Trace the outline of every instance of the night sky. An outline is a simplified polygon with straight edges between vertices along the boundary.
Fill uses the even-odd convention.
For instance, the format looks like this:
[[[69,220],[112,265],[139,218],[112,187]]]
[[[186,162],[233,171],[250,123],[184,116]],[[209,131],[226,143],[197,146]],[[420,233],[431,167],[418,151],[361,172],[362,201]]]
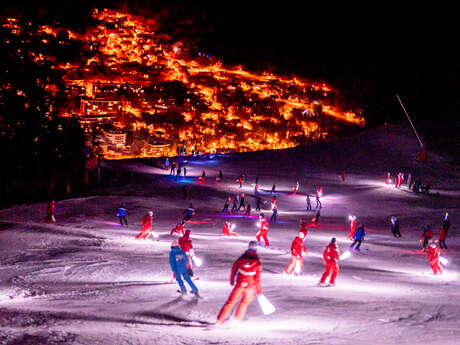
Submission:
[[[144,8],[156,12],[164,12],[173,22],[189,19],[193,20],[199,48],[221,59],[227,64],[242,64],[254,70],[268,70],[283,74],[296,74],[312,79],[324,80],[339,89],[350,101],[363,109],[371,126],[403,120],[404,116],[395,96],[398,92],[410,114],[419,121],[435,118],[457,123],[460,104],[456,97],[459,93],[460,57],[456,50],[460,42],[460,27],[452,17],[455,12],[452,8],[425,8],[421,6],[406,8],[390,3],[371,5],[365,8],[348,4],[337,7],[334,3],[300,2],[277,2],[273,3],[254,1],[180,1],[149,0],[120,3],[114,5],[135,9],[142,13]],[[89,10],[93,5],[114,7],[113,1],[93,1],[81,0],[56,3],[51,1],[24,4],[16,3],[16,7],[22,7],[30,16],[54,18],[76,27],[83,26]]]

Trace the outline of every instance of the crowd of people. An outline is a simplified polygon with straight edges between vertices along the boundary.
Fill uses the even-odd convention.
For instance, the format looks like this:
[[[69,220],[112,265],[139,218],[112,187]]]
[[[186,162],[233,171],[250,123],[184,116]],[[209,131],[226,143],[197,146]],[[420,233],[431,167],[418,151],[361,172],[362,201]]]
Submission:
[[[259,192],[257,176],[254,186],[256,205],[255,209],[258,213],[258,231],[254,235],[254,240],[250,241],[247,249],[233,264],[230,276],[230,284],[235,285],[228,299],[217,315],[217,326],[228,320],[234,306],[240,301],[233,318],[241,321],[244,320],[247,309],[254,298],[254,290],[259,297],[262,293],[260,278],[262,271],[262,265],[257,253],[258,246],[270,247],[269,234],[270,223],[276,223],[278,214],[278,204],[276,184],[272,184],[270,209],[272,213],[269,221],[261,210],[264,203]],[[179,236],[171,242],[171,249],[169,255],[169,261],[174,280],[178,283],[180,294],[187,295],[186,282],[189,286],[193,295],[200,297],[197,287],[194,282],[197,278],[194,272],[194,262],[200,262],[194,252],[190,229],[185,229],[186,225],[198,212],[191,202],[188,208],[184,210],[183,217],[170,231],[169,236]],[[316,213],[309,223],[304,217],[300,223],[300,228],[293,240],[290,247],[291,258],[282,274],[300,276],[303,265],[303,255],[307,252],[306,243],[308,231],[308,227],[318,224],[322,207],[323,186],[319,185],[316,189],[315,195],[316,201],[315,209]],[[443,268],[440,259],[440,249],[447,249],[446,241],[448,232],[451,226],[448,213],[446,211],[441,224],[438,240],[433,240],[434,235],[432,225],[426,225],[420,238],[421,248],[427,255],[433,274],[442,274]],[[318,283],[319,286],[335,286],[335,282],[339,272],[339,263],[342,259],[337,239],[333,237],[323,250],[324,271]],[[241,214],[247,217],[251,217],[251,205],[243,191],[234,196],[231,211],[229,208],[232,201],[231,195],[227,197],[221,212],[225,214]],[[348,246],[349,251],[359,252],[366,234],[363,223],[359,221],[357,216],[349,214],[350,230],[347,237],[352,243]],[[154,218],[154,213],[150,210],[142,217],[140,233],[134,238],[146,240],[152,237],[158,241],[160,236],[153,230]],[[115,213],[121,227],[128,226],[127,217],[130,213],[123,202]],[[227,221],[223,224],[222,231],[223,235],[230,238],[241,236],[234,231],[236,224]],[[396,238],[401,238],[400,221],[395,215],[390,217],[392,235]],[[395,187],[399,189],[405,181],[410,189],[413,180],[409,173],[408,181],[404,179],[404,173],[398,173],[395,178]],[[51,223],[56,221],[55,214],[55,201],[51,200],[48,204],[46,221]],[[172,162],[171,166],[170,175],[176,175],[176,181],[182,172],[185,177],[186,171],[185,167]],[[309,193],[306,197],[307,206],[306,211],[313,211]],[[236,181],[240,189],[244,183],[244,174],[242,173]],[[220,169],[215,183],[223,183],[223,173]],[[295,196],[299,191],[298,180],[291,191]],[[206,176],[204,169],[198,180],[204,183]],[[390,183],[391,176],[388,172],[386,183]],[[416,180],[413,185],[420,185]],[[167,160],[165,166],[171,164]],[[345,181],[344,173],[341,180]]]

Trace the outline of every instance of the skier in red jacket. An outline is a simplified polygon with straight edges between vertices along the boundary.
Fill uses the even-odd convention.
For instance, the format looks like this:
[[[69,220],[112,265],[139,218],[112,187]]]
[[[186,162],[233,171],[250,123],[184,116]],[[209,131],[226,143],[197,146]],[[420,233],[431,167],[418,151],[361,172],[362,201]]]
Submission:
[[[50,200],[48,204],[47,211],[47,216],[46,221],[49,223],[53,223],[56,221],[55,218],[55,202],[54,200]]]
[[[419,240],[422,245],[423,252],[427,250],[427,246],[429,243],[429,242],[433,237],[433,232],[431,226],[432,225],[426,225],[424,228],[424,230]]]
[[[257,248],[257,243],[254,241],[250,241],[248,248],[233,265],[230,277],[230,284],[234,285],[236,280],[236,284],[227,301],[219,313],[217,319],[217,325],[224,323],[227,318],[230,314],[235,304],[241,299],[241,301],[235,312],[235,318],[240,321],[244,319],[247,309],[254,298],[254,288],[256,289],[257,295],[262,295],[262,290],[260,280],[262,270],[262,266],[259,258],[256,252]]]
[[[231,236],[238,237],[239,235],[237,233],[233,232],[233,228],[236,226],[230,222],[226,222],[223,226],[222,230],[223,234],[228,235],[226,236]]]
[[[294,275],[299,275],[301,270],[302,270],[303,264],[303,259],[302,254],[307,252],[304,243],[304,234],[303,232],[299,232],[298,236],[296,236],[291,245],[291,260],[287,267],[285,269],[285,273],[287,274],[291,274],[294,269]],[[299,263],[299,269],[297,273],[295,269],[297,262]]]
[[[391,177],[390,172],[387,172],[386,181],[385,182],[387,185],[391,183],[390,182]]]
[[[185,234],[184,231],[184,221],[181,221],[181,223],[177,224],[171,231],[170,233],[171,235],[176,234],[180,236],[183,236]]]
[[[183,251],[187,254],[188,260],[188,266],[191,270],[192,268],[192,258],[194,254],[192,242],[191,237],[190,239],[191,230],[187,229],[182,237],[179,238],[178,242],[181,249]]]
[[[142,226],[141,231],[136,237],[136,239],[144,238],[144,240],[146,240],[152,236],[153,215],[153,214],[152,210],[150,211],[142,218],[141,222]]]
[[[323,253],[323,257],[325,264],[325,271],[322,276],[320,282],[320,286],[326,286],[325,282],[327,277],[331,274],[330,282],[327,286],[335,286],[335,280],[339,272],[339,268],[338,261],[340,261],[340,251],[335,238],[332,238],[330,243],[326,246]]]
[[[265,246],[269,246],[268,233],[269,223],[267,219],[265,218],[263,213],[262,212],[259,216],[260,228],[256,236],[257,241],[260,246],[261,242],[261,237],[263,237],[265,244]]]
[[[357,224],[357,217],[353,215],[349,215],[350,225],[350,231],[348,235],[348,239],[353,240],[354,238],[355,233]]]
[[[440,263],[440,250],[436,243],[431,243],[429,247],[428,248],[427,256],[430,261],[430,265],[433,271],[434,275],[443,273],[443,269]]]
[[[301,222],[300,228],[299,232],[302,232],[304,236],[303,239],[305,240],[306,237],[308,232],[308,224],[305,219],[302,219]]]

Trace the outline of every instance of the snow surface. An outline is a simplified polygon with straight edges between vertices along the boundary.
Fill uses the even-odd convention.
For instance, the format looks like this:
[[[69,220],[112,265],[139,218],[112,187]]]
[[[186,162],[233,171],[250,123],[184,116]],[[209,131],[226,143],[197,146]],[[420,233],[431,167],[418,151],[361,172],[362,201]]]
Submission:
[[[460,301],[459,170],[430,151],[430,163],[422,165],[412,160],[418,145],[408,129],[401,127],[369,131],[335,143],[318,144],[292,150],[258,152],[215,158],[190,160],[187,166],[187,179],[179,182],[168,176],[169,171],[153,167],[145,162],[105,162],[106,168],[128,174],[130,182],[122,187],[112,186],[91,197],[56,201],[56,224],[47,224],[43,219],[46,213],[46,203],[19,205],[0,210],[0,344],[444,344],[460,344]],[[231,265],[246,248],[248,241],[254,239],[257,221],[252,183],[258,175],[262,198],[269,202],[271,185],[276,183],[280,222],[270,224],[271,248],[258,249],[263,265],[262,286],[265,294],[277,309],[273,314],[264,317],[256,301],[248,309],[248,321],[215,329],[210,327],[232,288],[228,281]],[[191,229],[195,252],[205,263],[194,271],[200,278],[196,282],[203,299],[180,298],[168,264],[172,228],[179,221],[191,201],[199,213],[185,227]],[[323,288],[316,286],[324,268],[322,250],[332,237],[336,237],[342,252],[349,246],[347,216],[354,213],[365,226],[367,235],[361,247],[362,252],[341,263],[336,287]],[[306,242],[307,252],[302,277],[280,275],[290,259],[289,248],[298,231],[300,218],[313,216],[315,211],[305,212],[305,193],[313,194],[319,183],[325,188],[319,226],[310,227]],[[448,209],[452,224],[447,241],[449,249],[441,254],[450,260],[442,276],[433,276],[426,256],[420,250],[418,239],[425,224],[432,224],[437,238],[442,215]],[[400,191],[384,184],[386,172],[410,171],[432,185],[432,195],[415,195],[404,184]],[[226,197],[242,191],[253,206],[252,217],[226,216],[220,213]],[[140,229],[140,219],[150,208],[155,213],[154,230],[160,234],[160,240],[134,240]],[[403,237],[397,240],[390,234],[389,221],[391,214],[400,217]],[[225,220],[235,221],[240,238],[223,237],[221,230]],[[122,200],[128,210],[128,227],[119,227],[115,214]],[[247,178],[241,190],[235,180],[242,171]],[[219,169],[223,169],[224,183],[218,184],[214,181]],[[298,179],[301,188],[296,196],[289,193]],[[208,179],[203,184],[196,181],[203,169]],[[183,200],[182,187],[186,185],[191,199]],[[346,182],[341,182],[339,172],[346,170]],[[271,214],[267,205],[264,211],[268,219]]]

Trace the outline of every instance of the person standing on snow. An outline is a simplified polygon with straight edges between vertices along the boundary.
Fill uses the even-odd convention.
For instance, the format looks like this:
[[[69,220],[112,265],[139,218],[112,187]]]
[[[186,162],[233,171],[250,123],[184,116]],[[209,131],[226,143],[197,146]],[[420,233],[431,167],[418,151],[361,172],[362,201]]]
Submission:
[[[312,223],[316,225],[316,223],[317,225],[320,217],[320,209],[318,209],[316,214],[311,220]]]
[[[259,245],[261,244],[261,237],[263,237],[265,244],[266,248],[267,247],[269,246],[268,233],[269,224],[263,213],[262,212],[259,216],[260,229],[256,235],[256,238]]]
[[[356,251],[360,251],[360,246],[365,236],[364,226],[361,223],[355,233],[354,238],[353,236],[354,241],[350,246],[351,249],[355,249]],[[355,247],[356,243],[358,245]]]
[[[434,275],[443,273],[443,269],[440,262],[440,250],[436,243],[432,242],[429,246],[428,248],[427,255],[430,262],[430,265],[433,271]]]
[[[393,236],[398,238],[401,237],[400,228],[400,226],[399,219],[393,216],[391,218],[391,229]]]
[[[56,221],[55,216],[55,201],[53,200],[48,201],[47,212],[46,222],[49,223],[53,223]]]
[[[126,216],[127,212],[128,213],[125,207],[124,208],[124,204],[121,204],[119,208],[118,209],[117,216],[119,219],[120,225],[123,226],[123,221],[127,227],[128,225],[128,223],[125,216]]]
[[[320,200],[320,195],[318,191],[316,194],[316,207],[314,208],[319,209],[317,208],[321,209],[322,208],[322,204]]]
[[[220,183],[222,182],[223,178],[223,174],[221,168],[219,171],[219,174],[217,178],[216,179],[217,182]]]
[[[242,185],[244,181],[244,175],[242,172],[241,174],[237,181],[239,182],[239,188],[242,188]]]
[[[187,171],[186,169],[186,166],[184,166],[183,169],[183,176],[185,179]]]
[[[190,203],[189,207],[184,211],[185,215],[183,219],[184,222],[190,220],[195,214],[196,216],[196,210],[193,205],[194,204]]]
[[[262,265],[257,254],[257,243],[254,241],[250,241],[247,250],[243,253],[233,265],[230,276],[230,284],[235,286],[226,302],[220,311],[217,317],[217,325],[223,324],[230,315],[235,304],[241,299],[241,301],[235,312],[235,318],[240,322],[244,320],[247,309],[254,298],[254,287],[258,296],[262,295],[262,290],[260,282],[260,278],[262,271]],[[235,277],[236,279],[236,286],[235,283]]]
[[[184,234],[184,221],[181,221],[181,223],[177,224],[171,231],[170,233],[171,235],[176,234],[180,236],[183,236]]]
[[[150,211],[142,218],[141,222],[142,228],[141,226],[141,231],[136,237],[136,239],[144,238],[144,240],[146,240],[152,236],[153,215],[153,211]]]
[[[176,172],[176,182],[179,178],[181,173],[181,168],[179,165]]]
[[[256,211],[260,211],[261,209],[261,204],[262,200],[260,196],[257,198],[256,209]]]
[[[240,203],[237,211],[239,212],[242,207],[244,211],[245,207],[245,196],[244,192],[241,194]]]
[[[273,211],[270,221],[275,221],[276,223],[277,213],[278,213],[277,208],[277,203],[276,196],[274,196],[271,203],[272,213]]]
[[[345,182],[345,172],[344,171],[340,171],[342,172],[340,173],[342,182]]]
[[[232,210],[231,208],[231,213],[236,213],[238,209],[238,198],[236,195],[233,201]]]
[[[251,206],[249,202],[246,206],[244,216],[250,216],[251,210]]]
[[[388,184],[386,185],[390,184],[391,176],[390,172],[387,172],[387,174],[385,184]]]
[[[308,225],[306,220],[305,219],[301,219],[299,232],[302,232],[304,235],[303,240],[305,241],[308,231]]]
[[[426,225],[422,234],[419,241],[422,243],[422,247],[423,251],[425,251],[427,250],[427,246],[429,242],[433,237],[433,232],[431,226],[432,225]]]
[[[171,165],[170,175],[173,175],[174,177],[175,173],[176,163],[173,161]]]
[[[271,191],[272,194],[276,194],[276,186],[277,185],[273,184]]]
[[[287,274],[291,274],[294,270],[294,275],[299,275],[301,270],[302,270],[303,264],[303,256],[302,258],[303,253],[306,253],[306,249],[304,244],[304,240],[305,236],[303,232],[299,232],[298,236],[296,236],[291,245],[291,260],[287,267],[286,267],[284,272]],[[299,272],[296,272],[295,268],[297,264],[298,261],[299,267]]]
[[[204,182],[205,180],[205,172],[203,169],[201,177],[198,178],[199,181]]]
[[[230,236],[238,237],[239,235],[237,233],[233,232],[232,228],[235,226],[230,222],[227,221],[223,226],[222,231],[224,235],[228,236],[232,237]]]
[[[229,213],[229,210],[228,210],[231,199],[230,195],[226,200],[223,208],[221,212],[224,213]]]
[[[447,211],[446,213],[442,222],[442,223],[438,239],[440,248],[445,249],[447,249],[445,242],[449,228],[450,228],[451,224],[448,217],[449,217]]]
[[[331,274],[330,282],[328,286],[335,286],[335,280],[339,272],[339,267],[338,263],[340,260],[340,252],[335,238],[332,238],[330,243],[326,246],[323,253],[323,257],[325,264],[325,271],[322,276],[319,285],[322,286],[327,286],[325,283],[327,277]]]
[[[295,195],[297,192],[299,188],[299,181],[296,181],[296,184],[293,188],[293,194]]]
[[[357,223],[357,217],[353,215],[349,215],[350,225],[350,231],[348,235],[348,239],[352,240],[354,239]]]
[[[310,195],[307,194],[306,200],[307,206],[307,211],[312,210],[310,198]]]
[[[188,259],[186,253],[181,250],[177,240],[173,240],[171,246],[171,250],[169,256],[169,261],[171,269],[180,287],[180,291],[182,295],[186,295],[187,291],[183,280],[185,280],[192,290],[191,293],[198,297],[199,297],[198,290],[196,286],[193,282],[189,274],[188,263]]]

